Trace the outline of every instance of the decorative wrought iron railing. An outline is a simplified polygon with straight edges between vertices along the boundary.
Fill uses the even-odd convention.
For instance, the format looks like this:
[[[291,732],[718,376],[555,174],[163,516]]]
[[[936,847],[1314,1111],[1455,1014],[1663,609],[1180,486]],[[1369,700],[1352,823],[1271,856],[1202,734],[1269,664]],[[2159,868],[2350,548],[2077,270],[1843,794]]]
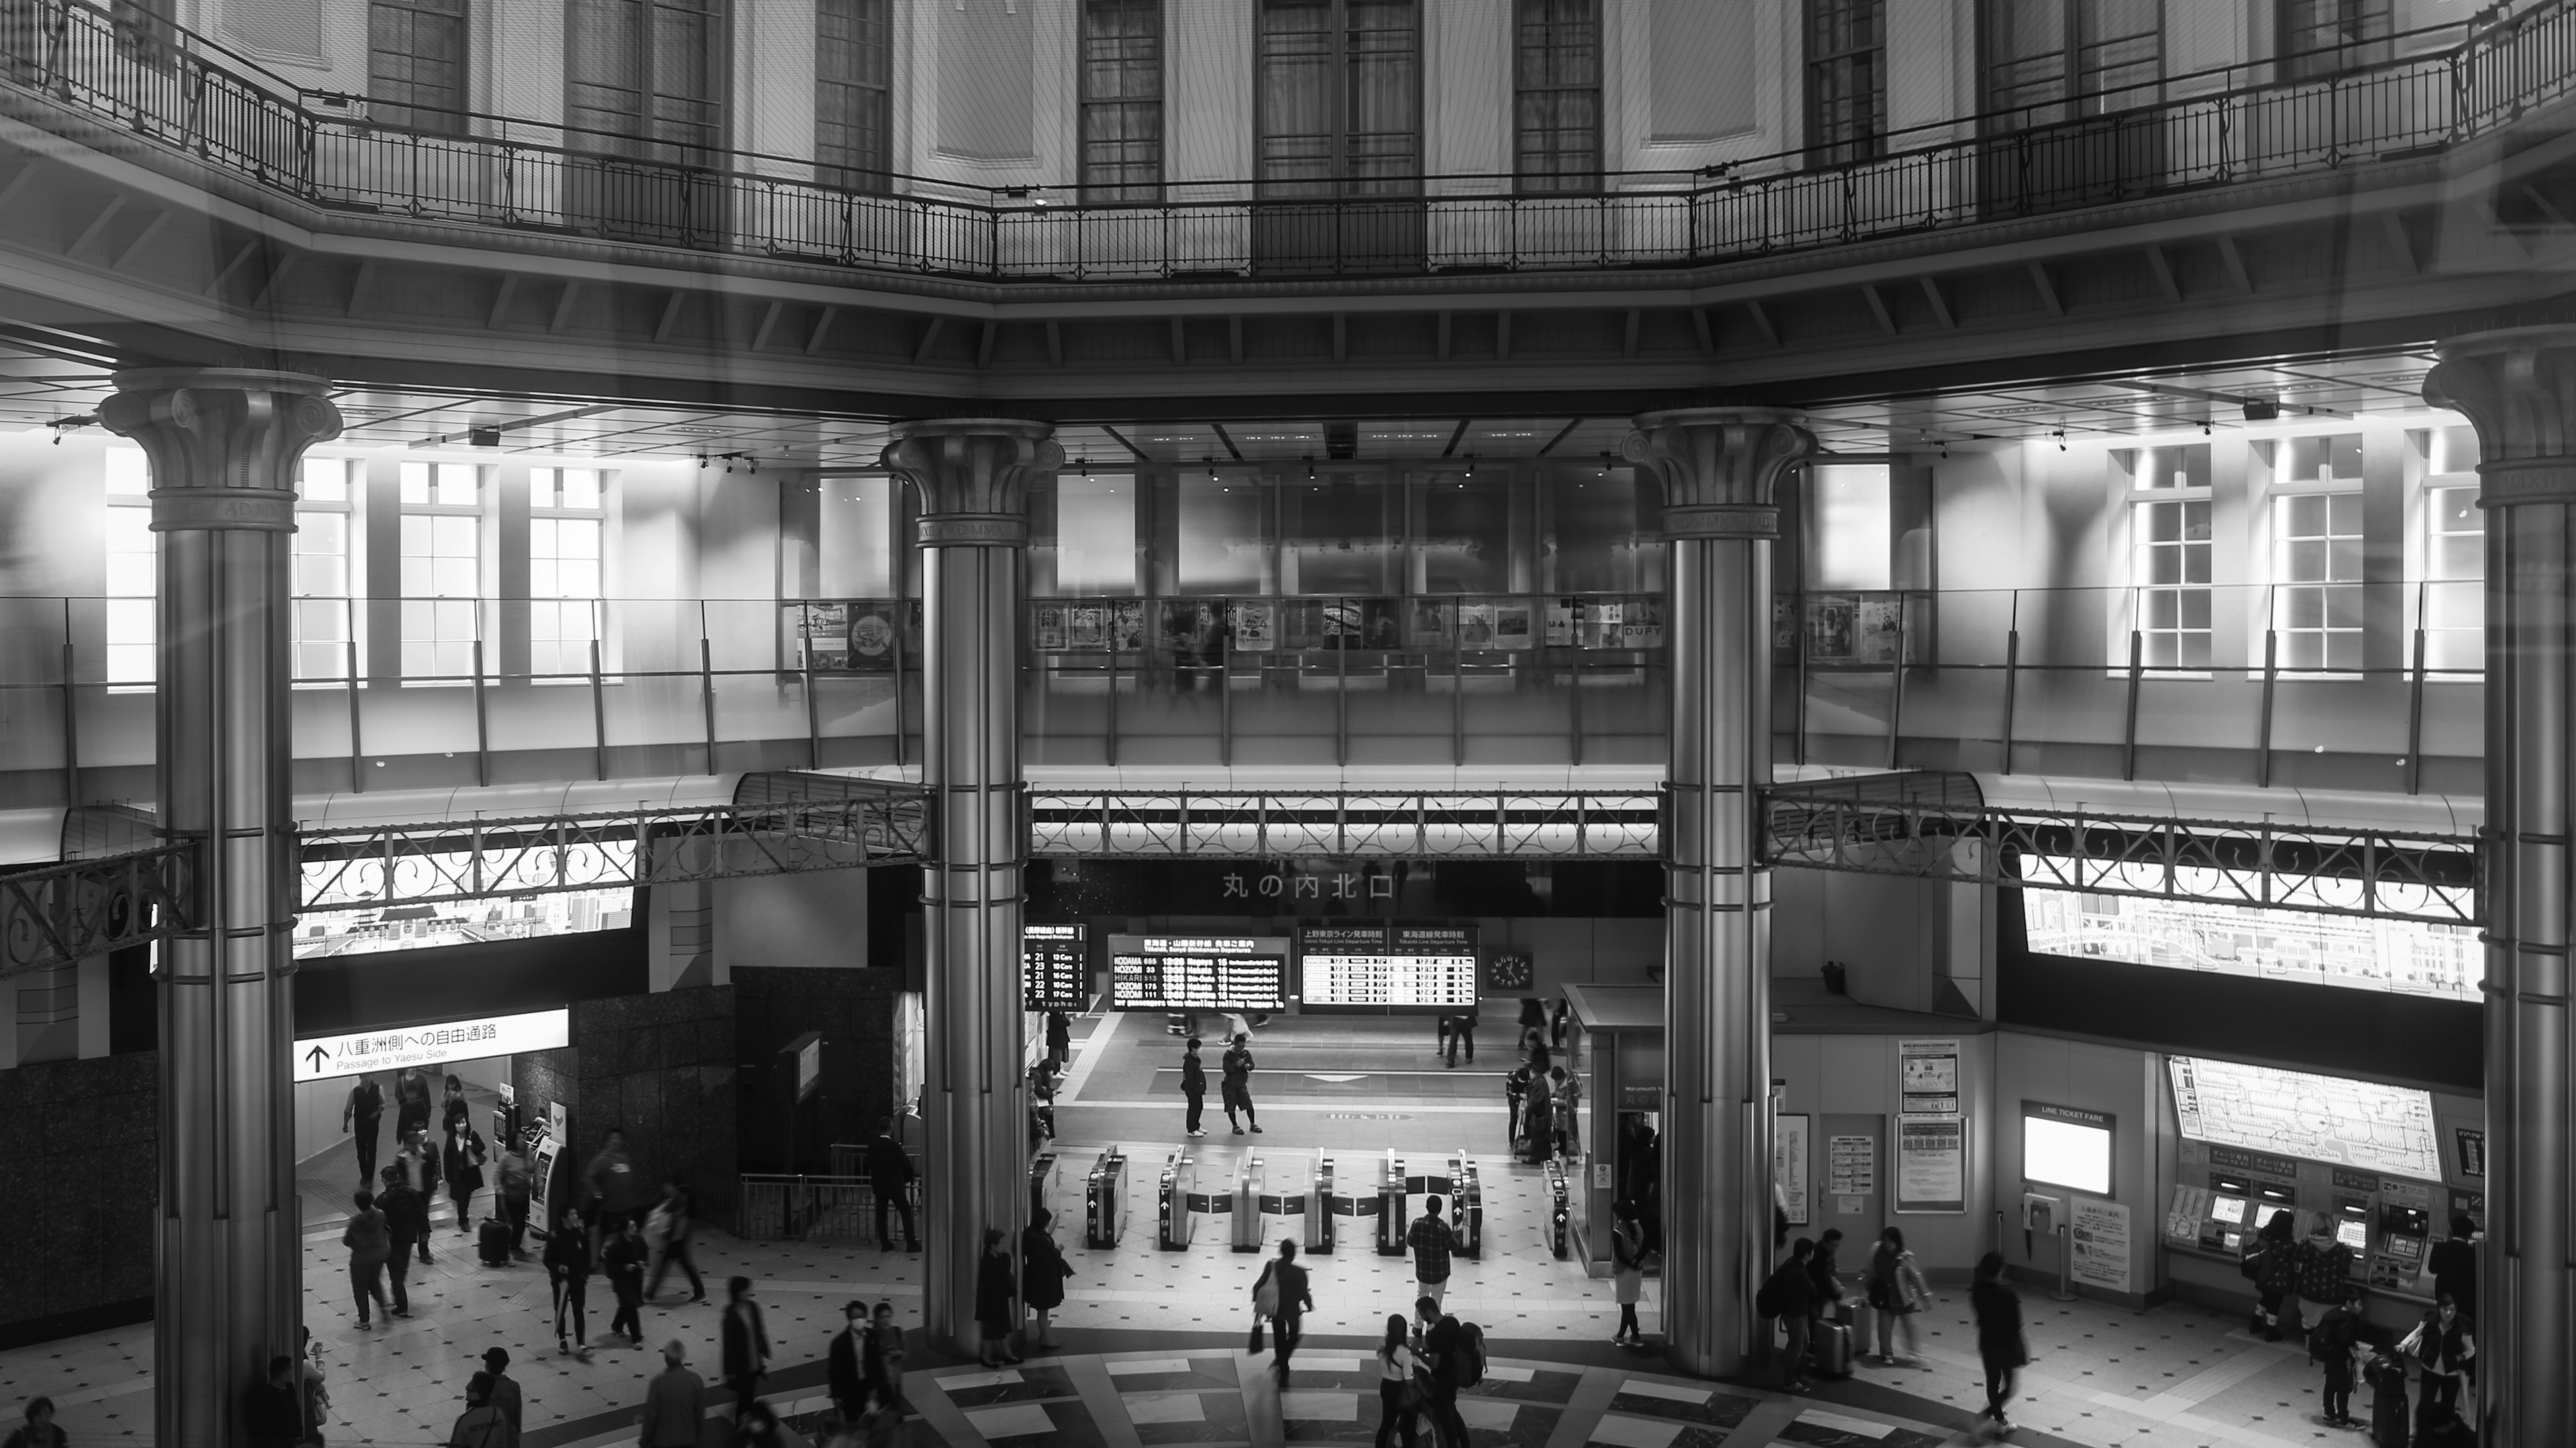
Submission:
[[[1165,280],[1690,266],[2308,173],[2443,149],[2506,124],[2576,87],[2576,0],[2548,0],[2502,18],[2423,30],[2319,56],[2324,74],[2281,80],[2282,59],[2175,76],[2066,102],[1987,113],[1891,133],[1870,158],[1823,166],[1799,150],[1684,172],[1605,172],[1591,193],[1524,193],[1509,175],[1426,175],[1278,198],[1251,181],[1166,183],[1147,201],[1098,202],[1075,185],[990,188],[911,174],[850,178],[807,158],[707,150],[496,115],[388,110],[386,125],[362,98],[302,88],[192,32],[75,0],[13,0],[0,15],[0,83],[114,134],[130,134],[318,205],[350,212],[804,260],[870,270],[1011,281]]]

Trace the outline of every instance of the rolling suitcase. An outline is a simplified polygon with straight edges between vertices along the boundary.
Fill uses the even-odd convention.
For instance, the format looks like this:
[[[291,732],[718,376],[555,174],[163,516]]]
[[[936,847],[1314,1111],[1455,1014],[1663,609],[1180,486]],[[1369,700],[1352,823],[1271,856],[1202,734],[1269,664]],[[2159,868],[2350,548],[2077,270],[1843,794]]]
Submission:
[[[2370,1442],[2373,1448],[2409,1448],[2410,1430],[2405,1372],[2402,1366],[2383,1358],[2374,1362],[2366,1375],[2373,1391],[2370,1424]]]
[[[506,1266],[511,1260],[511,1232],[504,1223],[496,1219],[486,1219],[479,1225],[478,1244],[480,1259],[486,1266]]]
[[[1814,1324],[1812,1332],[1812,1350],[1816,1371],[1822,1376],[1839,1379],[1850,1377],[1852,1370],[1852,1329],[1848,1324],[1832,1321],[1822,1321]]]

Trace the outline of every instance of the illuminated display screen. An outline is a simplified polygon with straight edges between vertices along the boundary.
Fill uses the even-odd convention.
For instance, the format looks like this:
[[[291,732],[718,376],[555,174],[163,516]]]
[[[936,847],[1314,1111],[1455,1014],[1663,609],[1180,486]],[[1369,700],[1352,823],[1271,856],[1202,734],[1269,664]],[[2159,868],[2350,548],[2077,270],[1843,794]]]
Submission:
[[[2442,1180],[2438,1135],[2429,1091],[2202,1058],[2171,1056],[2168,1064],[2179,1128],[2185,1138],[2368,1171],[2378,1171],[2430,1181]]]
[[[2366,1251],[2368,1244],[2367,1222],[2363,1219],[2347,1216],[2337,1220],[2335,1235],[2338,1242],[2358,1253]]]
[[[1023,926],[1023,965],[1024,1009],[1032,1011],[1085,1009],[1088,1005],[1088,969],[1086,926],[1078,924],[1027,924]]]
[[[1289,941],[1277,937],[1156,936],[1114,935],[1109,937],[1112,1008],[1142,1010],[1200,1008],[1267,1011],[1285,1009]]]
[[[2475,926],[2460,926],[2035,888],[2022,894],[2028,950],[2039,953],[2467,1001],[2481,1000],[2483,957]],[[2025,857],[2023,879],[2075,879],[2076,862],[2056,857]]]
[[[629,928],[633,921],[632,889],[555,892],[525,896],[302,913],[295,922],[293,955],[299,959],[398,951]]]
[[[2098,1125],[2054,1115],[2026,1114],[2023,1119],[2023,1176],[2029,1181],[2107,1197],[2110,1193],[2113,1132],[2107,1124]]]
[[[1472,1008],[1478,1000],[1476,949],[1472,928],[1399,926],[1312,926],[1300,931],[1302,1002],[1307,1007],[1377,1007],[1431,1011]]]
[[[2212,1202],[2210,1214],[2213,1219],[2237,1225],[2244,1224],[2247,1204],[2243,1199],[2225,1197],[2215,1197]]]

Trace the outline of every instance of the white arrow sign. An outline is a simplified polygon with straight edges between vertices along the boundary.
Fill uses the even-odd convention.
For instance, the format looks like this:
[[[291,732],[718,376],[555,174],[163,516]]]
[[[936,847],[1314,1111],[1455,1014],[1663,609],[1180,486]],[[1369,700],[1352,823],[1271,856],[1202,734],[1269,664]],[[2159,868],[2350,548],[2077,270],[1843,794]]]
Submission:
[[[1345,1084],[1365,1079],[1365,1073],[1348,1075],[1305,1073],[1310,1079],[1335,1084]]]

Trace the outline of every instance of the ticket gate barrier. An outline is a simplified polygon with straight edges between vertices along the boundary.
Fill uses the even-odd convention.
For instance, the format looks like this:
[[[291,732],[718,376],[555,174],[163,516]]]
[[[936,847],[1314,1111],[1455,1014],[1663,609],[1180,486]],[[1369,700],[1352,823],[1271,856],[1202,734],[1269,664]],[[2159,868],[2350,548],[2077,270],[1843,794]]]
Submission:
[[[1547,1203],[1548,1215],[1545,1230],[1548,1247],[1554,1257],[1565,1260],[1570,1254],[1570,1191],[1562,1160],[1551,1159],[1546,1165]]]
[[[1304,1196],[1304,1220],[1303,1249],[1310,1254],[1332,1252],[1335,1234],[1335,1200],[1332,1192],[1334,1165],[1330,1157],[1318,1157],[1314,1177]]]
[[[1264,1213],[1261,1192],[1264,1174],[1263,1158],[1247,1157],[1238,1167],[1232,1198],[1231,1249],[1237,1253],[1258,1252],[1263,1248]]]
[[[1449,1159],[1450,1186],[1450,1221],[1456,1240],[1456,1253],[1471,1259],[1480,1259],[1483,1222],[1483,1208],[1480,1177],[1474,1161],[1462,1150]]]
[[[1086,1177],[1084,1246],[1095,1249],[1114,1249],[1123,1233],[1126,1217],[1125,1159],[1121,1147],[1114,1145],[1107,1149]]]
[[[1193,1231],[1192,1190],[1194,1183],[1194,1162],[1184,1151],[1176,1149],[1169,1154],[1160,1174],[1157,1193],[1158,1213],[1157,1247],[1166,1250],[1183,1250],[1189,1245]]]
[[[1031,1220],[1041,1211],[1051,1211],[1059,1168],[1058,1156],[1052,1152],[1038,1153],[1031,1160],[1029,1174]]]
[[[1376,1193],[1379,1209],[1376,1239],[1377,1254],[1400,1256],[1405,1253],[1406,1207],[1406,1183],[1403,1160],[1390,1148],[1381,1164],[1380,1179]]]

